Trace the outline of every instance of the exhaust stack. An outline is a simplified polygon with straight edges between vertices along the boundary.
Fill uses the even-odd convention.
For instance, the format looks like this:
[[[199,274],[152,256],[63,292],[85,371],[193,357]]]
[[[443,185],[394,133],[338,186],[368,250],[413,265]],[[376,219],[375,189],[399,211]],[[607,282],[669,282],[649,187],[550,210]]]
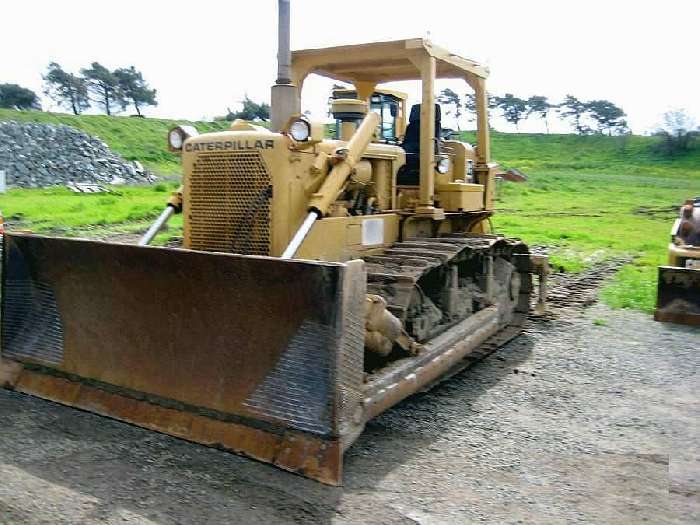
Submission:
[[[290,0],[278,0],[278,67],[276,83],[271,87],[271,131],[280,131],[292,114],[300,113],[300,99],[297,87],[292,83],[290,37]]]
[[[278,0],[278,65],[276,85],[291,84],[291,71],[290,28],[290,0]]]

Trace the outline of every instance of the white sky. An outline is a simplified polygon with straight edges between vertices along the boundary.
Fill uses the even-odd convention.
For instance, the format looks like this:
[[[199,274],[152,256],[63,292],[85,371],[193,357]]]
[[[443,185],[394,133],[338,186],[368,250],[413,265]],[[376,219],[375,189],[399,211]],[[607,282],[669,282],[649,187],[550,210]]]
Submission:
[[[523,98],[537,93],[558,102],[567,92],[585,100],[601,98],[613,101],[627,111],[629,124],[637,134],[649,131],[660,122],[660,115],[669,108],[685,108],[700,122],[700,81],[698,25],[700,18],[700,2],[696,0],[557,0],[404,1],[386,0],[292,0],[292,49],[428,36],[435,43],[490,67],[489,91],[495,94],[510,92]],[[16,83],[42,92],[41,75],[51,60],[74,72],[96,60],[111,68],[134,65],[158,91],[159,107],[145,110],[148,116],[200,119],[226,113],[226,107],[235,107],[246,93],[255,100],[268,100],[276,69],[276,0],[238,1],[120,0],[113,4],[83,0],[3,2],[0,36],[0,82]],[[316,78],[306,82],[303,104],[315,116],[323,119],[331,82]],[[461,94],[468,90],[460,81],[442,81],[437,89],[449,86]],[[543,125],[535,118],[520,129],[540,131]],[[495,122],[498,129],[512,130],[508,123]],[[447,118],[443,125],[455,125]]]

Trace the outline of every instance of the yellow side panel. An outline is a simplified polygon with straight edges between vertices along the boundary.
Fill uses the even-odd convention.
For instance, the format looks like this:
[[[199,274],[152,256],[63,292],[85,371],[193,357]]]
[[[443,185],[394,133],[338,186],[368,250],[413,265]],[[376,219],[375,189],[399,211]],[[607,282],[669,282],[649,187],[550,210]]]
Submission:
[[[296,258],[341,262],[379,251],[389,246],[398,240],[399,232],[399,217],[395,214],[378,214],[364,216],[342,217],[329,217],[317,221],[296,254]]]
[[[450,184],[438,185],[437,199],[441,207],[447,211],[477,211],[483,209],[483,200],[484,186],[480,184],[448,183]]]

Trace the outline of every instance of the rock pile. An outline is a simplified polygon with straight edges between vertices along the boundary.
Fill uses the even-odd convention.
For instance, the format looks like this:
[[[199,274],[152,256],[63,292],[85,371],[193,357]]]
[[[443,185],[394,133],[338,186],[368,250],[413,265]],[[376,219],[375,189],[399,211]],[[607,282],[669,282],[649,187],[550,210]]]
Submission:
[[[6,121],[0,123],[0,169],[5,171],[8,186],[28,188],[44,187],[79,182],[85,182],[103,184],[127,184],[151,182],[156,178],[138,162],[128,162],[110,150],[106,144],[97,138],[70,126]]]

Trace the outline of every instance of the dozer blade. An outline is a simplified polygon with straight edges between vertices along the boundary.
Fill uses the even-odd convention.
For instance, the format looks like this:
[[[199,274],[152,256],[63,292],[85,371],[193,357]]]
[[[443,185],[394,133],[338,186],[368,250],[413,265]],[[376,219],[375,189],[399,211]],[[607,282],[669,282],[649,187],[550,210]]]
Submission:
[[[700,326],[700,270],[677,267],[659,266],[657,303],[654,315],[654,320]]]
[[[357,411],[362,402],[364,268],[361,262],[339,264],[125,245],[7,233],[4,238],[0,379],[4,386],[196,442],[224,448],[330,484],[340,483],[343,448],[363,429]]]

